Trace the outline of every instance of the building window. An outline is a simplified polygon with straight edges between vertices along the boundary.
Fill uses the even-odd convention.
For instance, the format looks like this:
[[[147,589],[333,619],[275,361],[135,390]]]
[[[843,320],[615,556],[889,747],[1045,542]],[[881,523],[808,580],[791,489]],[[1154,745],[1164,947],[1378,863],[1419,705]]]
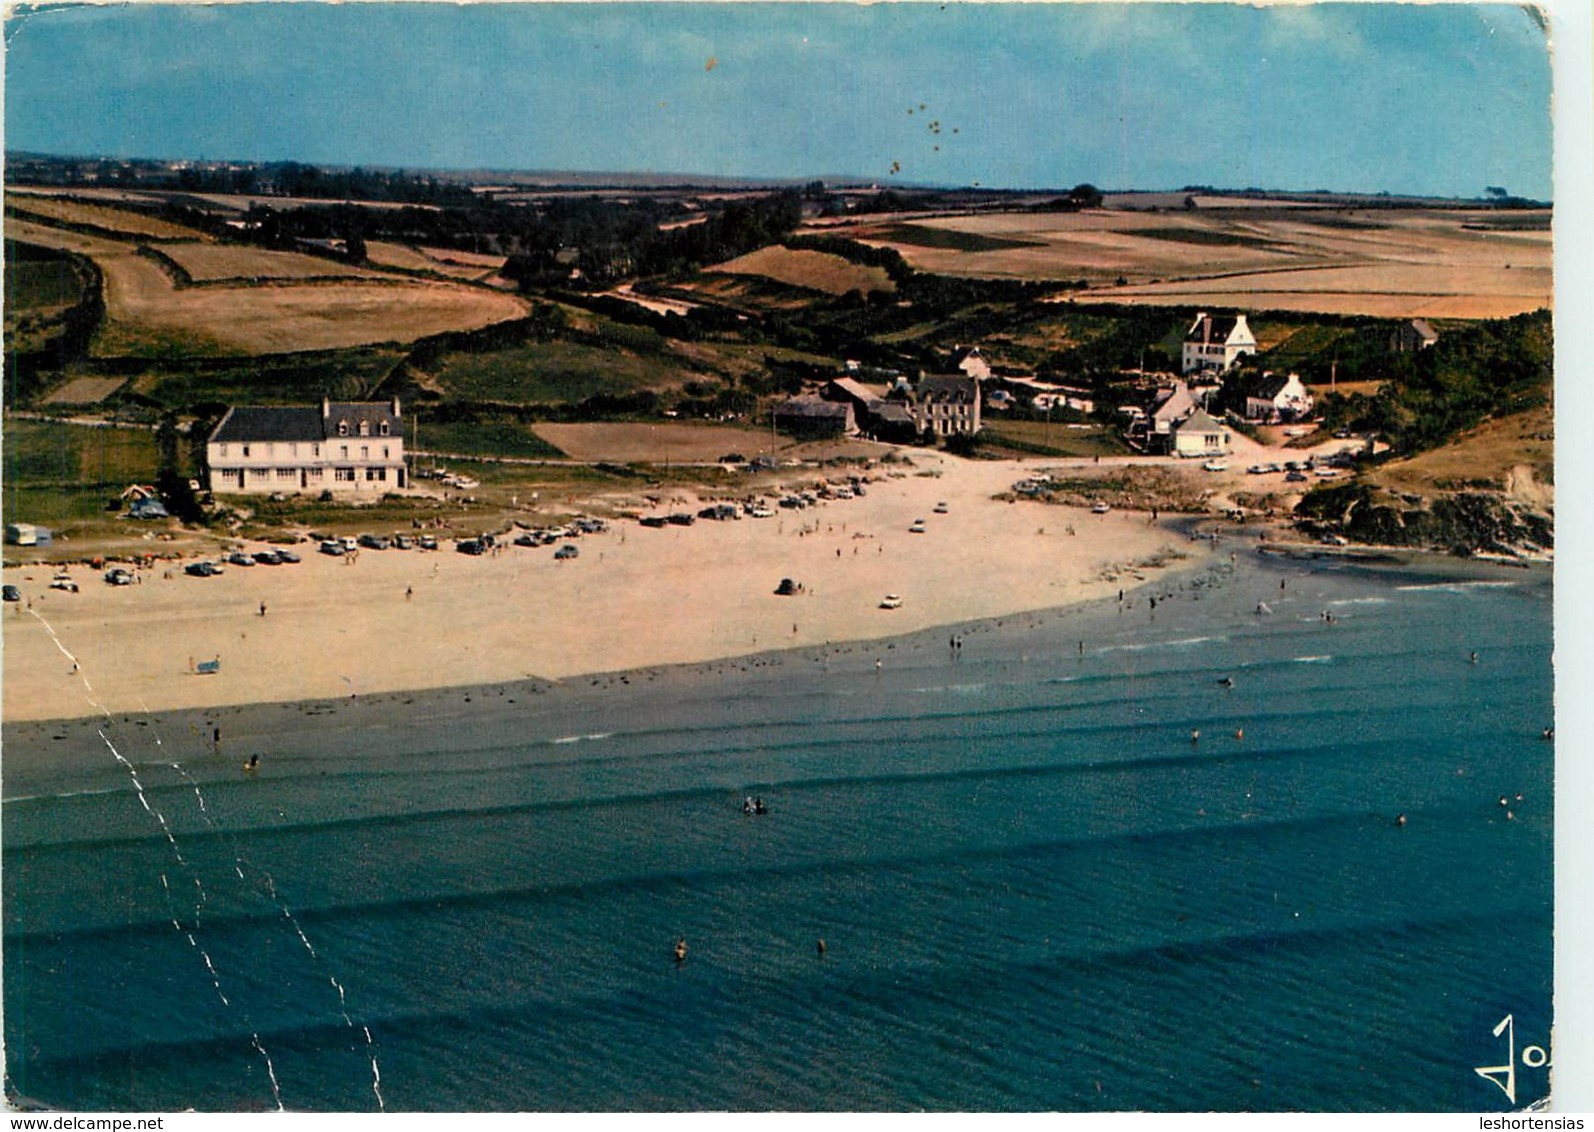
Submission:
[[[348,425],[346,421],[340,421],[338,425],[338,434],[340,437],[344,437],[348,435]]]
[[[389,435],[390,431],[390,427],[388,422],[384,420],[380,424],[380,434],[385,437]]]
[[[359,423],[359,435],[363,437],[369,436],[370,432],[370,425],[368,420],[361,420]]]
[[[369,446],[360,446],[360,457],[362,461],[369,459]]]
[[[340,457],[346,459],[348,458],[349,451],[347,445],[340,445]]]
[[[315,458],[319,458],[321,454],[319,443],[312,445],[312,456]]]
[[[384,445],[382,448],[382,456],[385,460],[389,458],[389,446]]]
[[[275,472],[277,480],[293,480],[296,476],[296,469],[289,467],[278,467]]]
[[[249,457],[250,453],[250,446],[246,444],[242,446],[242,456],[245,458]]]
[[[218,453],[219,457],[224,458],[227,456],[227,444],[221,443],[218,447]]]
[[[269,469],[259,468],[257,469],[249,469],[249,473],[252,478],[258,481],[262,481],[268,479],[270,475]]]
[[[322,480],[323,476],[323,469],[318,466],[307,469],[308,480],[314,482],[318,482]]]
[[[355,482],[355,469],[351,467],[339,467],[334,469],[334,479],[338,482]]]
[[[386,478],[386,469],[379,467],[367,467],[365,470],[365,477],[367,482],[385,482]]]

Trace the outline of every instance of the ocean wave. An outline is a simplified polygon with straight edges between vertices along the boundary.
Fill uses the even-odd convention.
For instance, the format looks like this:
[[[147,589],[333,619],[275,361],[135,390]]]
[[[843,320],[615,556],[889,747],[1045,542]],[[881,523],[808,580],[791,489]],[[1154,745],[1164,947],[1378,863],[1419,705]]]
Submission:
[[[1481,590],[1511,589],[1519,586],[1518,582],[1495,580],[1474,580],[1453,582],[1408,584],[1395,587],[1400,592],[1433,592],[1455,594],[1464,594]]]
[[[1322,664],[1334,662],[1335,657],[1331,655],[1311,655],[1292,658],[1294,663],[1313,664]]]
[[[592,741],[600,741],[614,737],[614,732],[597,733],[558,737],[546,741],[552,744],[561,745]]]
[[[1095,651],[1102,653],[1117,651],[1137,652],[1190,647],[1196,645],[1228,642],[1229,637],[1221,635],[1216,636],[1201,636],[1174,640],[1104,646]]]

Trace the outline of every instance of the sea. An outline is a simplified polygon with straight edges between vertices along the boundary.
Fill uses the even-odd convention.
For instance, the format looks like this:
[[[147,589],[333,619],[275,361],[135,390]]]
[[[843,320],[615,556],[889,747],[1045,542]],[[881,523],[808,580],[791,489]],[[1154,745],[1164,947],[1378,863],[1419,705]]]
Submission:
[[[1492,1111],[1533,1106],[1549,1091],[1553,976],[1553,627],[1550,570],[1269,553],[1238,543],[1105,601],[870,642],[599,677],[196,712],[114,714],[7,728],[3,815],[5,1080],[13,1102],[73,1110],[695,1112]]]

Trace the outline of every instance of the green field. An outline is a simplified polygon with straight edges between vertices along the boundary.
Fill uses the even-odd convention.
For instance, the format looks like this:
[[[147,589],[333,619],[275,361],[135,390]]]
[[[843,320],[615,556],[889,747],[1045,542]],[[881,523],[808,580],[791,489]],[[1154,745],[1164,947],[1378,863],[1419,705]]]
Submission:
[[[422,418],[415,435],[419,450],[486,456],[490,455],[536,459],[563,459],[565,454],[535,433],[532,425],[510,420],[430,422]]]
[[[648,353],[561,340],[484,353],[455,353],[445,356],[432,372],[438,383],[450,396],[465,400],[547,404],[579,402],[600,394],[621,394],[672,387],[694,379],[696,375],[682,363],[659,351],[664,340],[653,334]],[[627,327],[635,344],[640,345],[648,331]]]
[[[11,311],[49,310],[72,306],[81,300],[83,293],[83,280],[70,262],[64,259],[16,259],[8,257],[5,263],[4,285],[6,305]]]
[[[57,529],[91,520],[120,521],[108,506],[129,484],[152,484],[159,473],[160,457],[153,430],[117,428],[89,428],[56,423],[7,419],[3,432],[4,510],[8,520],[31,522]]]
[[[1127,450],[1117,435],[1099,427],[1076,429],[1059,422],[999,419],[989,414],[982,419],[981,447],[988,450],[1004,449],[1029,455],[1072,457],[1124,454]]]

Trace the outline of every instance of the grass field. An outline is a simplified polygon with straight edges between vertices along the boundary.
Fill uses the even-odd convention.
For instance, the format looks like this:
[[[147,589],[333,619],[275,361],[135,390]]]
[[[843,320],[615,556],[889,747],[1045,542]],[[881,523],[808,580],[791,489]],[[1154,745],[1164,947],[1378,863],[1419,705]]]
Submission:
[[[1008,449],[1018,454],[1065,457],[1081,457],[1101,455],[1123,455],[1127,450],[1117,435],[1099,427],[1076,428],[1057,422],[1006,419],[993,414],[982,416],[981,445],[987,449]]]
[[[158,252],[174,261],[196,284],[220,281],[299,280],[315,278],[393,278],[386,275],[318,256],[235,245],[183,243],[162,245]]]
[[[677,386],[697,376],[686,364],[661,352],[663,339],[658,339],[647,352],[561,340],[478,354],[461,352],[448,355],[430,372],[439,387],[464,400],[524,403],[574,403],[599,394],[623,394],[645,389],[660,390]]]
[[[1366,474],[1366,479],[1377,487],[1423,494],[1462,487],[1490,485],[1508,490],[1542,506],[1553,506],[1553,491],[1548,488],[1554,481],[1554,415],[1552,406],[1547,406],[1485,422],[1448,444],[1410,458],[1387,463]]]
[[[130,210],[42,195],[10,193],[6,208],[26,216],[39,217],[47,221],[89,226],[129,236],[163,240],[185,240],[204,241],[211,238],[203,232]]]
[[[146,429],[93,428],[7,417],[3,429],[3,505],[8,521],[34,522],[72,537],[83,533],[116,534],[128,525],[106,506],[131,483],[153,483],[159,471],[159,455],[154,432]]]
[[[793,249],[772,245],[706,269],[710,272],[765,277],[790,286],[839,295],[855,290],[865,293],[895,291],[895,285],[882,268],[855,264],[839,256],[805,249]]]
[[[404,342],[446,331],[474,329],[521,316],[528,306],[516,296],[463,285],[375,276],[328,282],[282,279],[275,285],[177,288],[165,269],[128,243],[15,220],[7,225],[7,237],[47,247],[76,251],[95,260],[104,274],[107,317],[90,351],[100,357],[232,356],[324,350],[387,342]],[[209,249],[226,258],[206,261],[214,270],[239,270],[245,264],[259,264],[263,270],[291,271],[300,259],[323,275],[336,271],[340,265],[310,257],[234,248]],[[188,255],[201,245],[182,245]]]
[[[866,219],[822,230],[897,249],[914,268],[951,275],[1034,280],[1087,280],[1090,289],[1067,296],[1070,300],[1159,305],[1207,305],[1267,310],[1404,317],[1477,318],[1506,316],[1552,305],[1549,213],[1512,213],[1503,228],[1500,213],[1463,209],[1318,209],[1254,205],[1164,212],[1007,213],[919,219],[906,234],[901,223]],[[923,229],[948,233],[946,240],[924,241]],[[1000,241],[1012,246],[984,248],[979,241]]]

